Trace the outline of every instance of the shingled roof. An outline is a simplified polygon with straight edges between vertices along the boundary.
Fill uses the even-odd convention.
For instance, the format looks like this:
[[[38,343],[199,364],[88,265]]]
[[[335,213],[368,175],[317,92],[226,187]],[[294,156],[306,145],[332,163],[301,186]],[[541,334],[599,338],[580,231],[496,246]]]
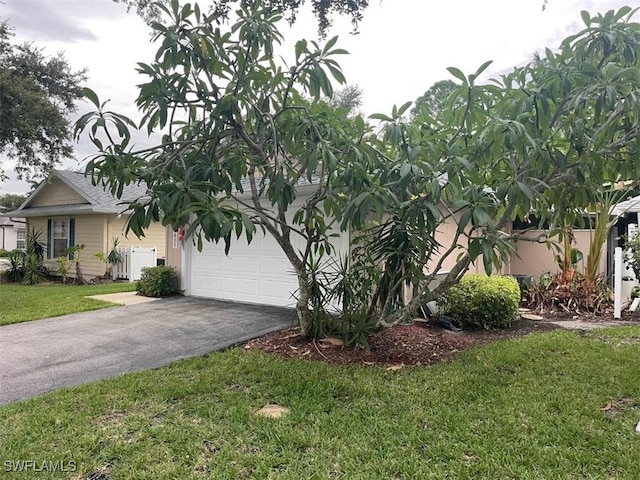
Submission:
[[[147,194],[147,186],[143,182],[125,186],[121,199],[117,198],[100,185],[93,185],[90,177],[81,172],[76,172],[68,170],[54,170],[50,176],[38,186],[18,209],[10,212],[4,213],[3,216],[20,217],[50,216],[59,215],[101,213],[112,213],[117,214],[127,210],[127,204],[132,201],[144,198]],[[54,179],[58,179],[79,195],[85,202],[71,204],[47,206],[31,206],[34,200],[40,196],[45,189]]]

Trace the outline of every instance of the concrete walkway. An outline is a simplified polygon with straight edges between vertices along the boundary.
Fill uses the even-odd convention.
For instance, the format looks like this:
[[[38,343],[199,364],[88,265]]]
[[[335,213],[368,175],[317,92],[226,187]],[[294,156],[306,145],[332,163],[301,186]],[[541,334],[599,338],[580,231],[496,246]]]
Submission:
[[[551,320],[553,321],[544,320],[544,322],[553,324],[569,330],[593,330],[603,328],[626,326],[639,326],[638,322],[615,320],[607,320],[594,322],[592,321],[578,319],[576,320]]]
[[[186,297],[172,297],[145,303],[87,312],[0,327],[0,405],[31,397],[37,394],[119,375],[124,373],[160,367],[178,359],[199,356],[235,345],[269,332],[292,326],[294,317],[291,310],[275,307],[247,305]]]
[[[161,300],[160,298],[153,297],[149,297],[138,295],[136,291],[130,292],[124,292],[108,294],[103,294],[90,296],[87,298],[91,298],[121,305],[127,306]]]

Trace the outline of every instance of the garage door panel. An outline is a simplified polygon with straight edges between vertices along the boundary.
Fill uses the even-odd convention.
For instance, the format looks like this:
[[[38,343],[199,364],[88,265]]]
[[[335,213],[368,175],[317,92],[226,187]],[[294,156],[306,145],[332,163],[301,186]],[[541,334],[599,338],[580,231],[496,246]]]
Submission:
[[[280,306],[294,305],[295,301],[292,295],[297,290],[297,282],[294,278],[295,288],[292,288],[292,282],[284,282],[268,281],[264,280],[260,281],[260,292],[259,296],[261,301],[258,303],[269,304],[274,304]]]
[[[263,275],[272,276],[278,277],[284,274],[288,274],[294,276],[293,268],[287,261],[287,265],[283,265],[282,258],[259,258],[259,273]]]
[[[246,256],[236,256],[228,258],[221,257],[218,261],[220,267],[226,272],[231,275],[238,275],[242,274],[247,275],[251,275],[255,273],[256,267],[255,256],[248,257]]]
[[[258,231],[249,245],[244,238],[234,239],[228,257],[224,254],[224,243],[204,243],[202,253],[193,247],[189,253],[190,269],[190,282],[189,291],[191,295],[217,299],[278,306],[294,306],[295,300],[292,295],[298,290],[297,279],[290,263],[273,237]],[[343,253],[348,245],[348,235],[346,233],[331,241]],[[305,241],[297,235],[292,235],[292,244],[296,250],[301,249]]]

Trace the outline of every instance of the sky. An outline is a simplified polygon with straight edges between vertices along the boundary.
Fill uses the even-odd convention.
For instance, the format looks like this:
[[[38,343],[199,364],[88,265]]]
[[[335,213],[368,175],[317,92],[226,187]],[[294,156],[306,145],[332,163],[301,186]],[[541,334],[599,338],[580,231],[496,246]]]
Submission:
[[[549,0],[543,12],[543,0],[449,0],[445,1],[409,0],[371,0],[355,35],[349,19],[337,18],[327,37],[339,36],[338,46],[351,52],[339,60],[349,84],[358,85],[363,91],[362,113],[390,113],[392,107],[416,99],[437,81],[452,78],[445,68],[455,66],[467,74],[472,73],[487,60],[494,61],[483,77],[487,80],[529,61],[535,53],[547,47],[555,50],[562,39],[582,29],[580,11],[603,12],[629,4],[629,0]],[[141,116],[135,109],[136,86],[145,79],[135,72],[137,62],[151,63],[156,49],[150,42],[150,30],[134,12],[127,12],[126,7],[111,0],[4,0],[0,5],[0,18],[7,20],[15,30],[15,42],[32,42],[50,56],[62,51],[74,70],[87,69],[87,85],[103,100],[110,99],[110,109],[139,120]],[[281,31],[285,37],[283,52],[292,52],[296,40],[303,38],[318,41],[316,23],[308,8],[303,8],[296,23],[292,27],[283,22]],[[66,161],[61,168],[82,169],[84,159],[96,151],[86,137],[75,145],[76,159]],[[28,192],[30,185],[12,178],[0,183],[0,194]],[[87,103],[80,103],[76,117],[91,109]],[[2,158],[5,173],[11,173],[11,159]],[[153,142],[142,135],[136,138],[140,147]]]

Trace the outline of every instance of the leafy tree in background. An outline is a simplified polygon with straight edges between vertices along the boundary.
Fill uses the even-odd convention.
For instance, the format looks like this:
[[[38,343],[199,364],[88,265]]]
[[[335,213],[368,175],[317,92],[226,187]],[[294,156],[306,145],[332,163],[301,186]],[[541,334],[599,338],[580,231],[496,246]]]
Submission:
[[[16,163],[15,170],[20,179],[36,178],[44,176],[65,158],[72,157],[73,151],[70,142],[71,132],[68,115],[76,110],[75,102],[82,97],[81,84],[85,79],[84,71],[73,71],[61,53],[53,57],[46,57],[41,50],[31,44],[16,45],[11,42],[12,33],[7,23],[3,21],[0,25],[0,153],[11,158]],[[0,166],[0,180],[4,175],[1,164]]]
[[[423,107],[429,115],[434,118],[438,118],[440,113],[446,106],[447,100],[455,101],[455,98],[450,98],[452,93],[456,91],[459,85],[451,80],[442,80],[435,83],[421,96],[414,102],[414,108],[410,111],[413,118],[417,117],[420,113]]]
[[[26,195],[10,194],[0,195],[0,206],[4,207],[9,211],[16,209],[26,200]]]
[[[368,7],[369,0],[309,0],[313,12],[318,21],[319,32],[323,37],[332,23],[332,15],[345,15],[350,17],[355,28],[362,19],[364,10]],[[117,3],[122,3],[127,5],[129,9],[134,8],[141,17],[150,22],[158,19],[160,12],[158,5],[158,0],[113,0]],[[231,10],[235,7],[246,8],[252,6],[253,0],[210,0],[212,17],[218,22],[228,17]],[[305,4],[305,0],[265,0],[266,7],[285,14],[290,22],[294,22],[301,6]],[[159,0],[167,5],[170,0]]]
[[[328,104],[331,108],[338,108],[347,109],[350,115],[356,115],[360,113],[360,108],[362,105],[362,100],[363,90],[357,85],[347,85],[343,88],[335,91],[332,97],[326,100]]]

